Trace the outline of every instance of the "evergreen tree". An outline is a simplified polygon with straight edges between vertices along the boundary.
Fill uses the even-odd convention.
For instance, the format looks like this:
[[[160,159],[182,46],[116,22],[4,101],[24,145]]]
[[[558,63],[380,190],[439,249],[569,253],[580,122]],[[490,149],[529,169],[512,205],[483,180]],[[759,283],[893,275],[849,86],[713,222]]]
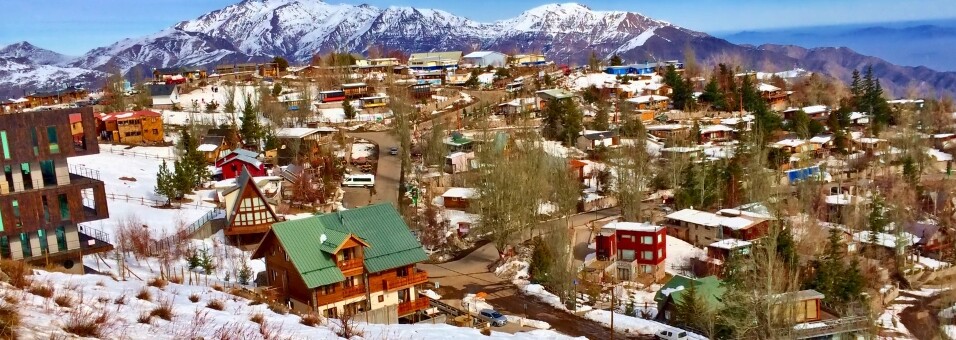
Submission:
[[[807,287],[824,294],[826,302],[839,311],[844,310],[849,303],[859,299],[863,289],[863,279],[858,266],[858,262],[854,256],[848,269],[845,263],[845,246],[840,237],[841,230],[832,227],[824,251],[815,262],[816,274]]]
[[[724,93],[721,90],[716,75],[712,75],[708,83],[705,87],[703,92],[700,96],[700,101],[710,104],[713,109],[719,111],[729,111]]]
[[[570,146],[574,145],[578,137],[583,130],[583,114],[574,102],[573,100],[567,99],[561,101],[564,107],[563,111],[567,113],[564,120],[564,137],[562,141],[565,146]]]
[[[156,194],[161,195],[167,198],[167,205],[171,204],[171,200],[178,197],[174,174],[169,169],[165,160],[163,160],[157,173],[157,182],[154,191]]]
[[[860,72],[854,68],[852,75],[852,79],[850,89],[851,96],[849,106],[855,111],[861,111],[860,106],[863,100],[864,90],[864,86],[862,81],[860,77]]]
[[[356,116],[356,111],[352,105],[351,104],[350,100],[346,100],[342,102],[342,107],[344,112],[345,118],[350,120],[355,118]]]
[[[609,62],[610,66],[619,66],[623,65],[623,61],[621,57],[619,55],[615,54],[610,58]]]
[[[876,233],[882,233],[886,232],[886,228],[890,223],[887,213],[886,205],[882,196],[878,193],[873,196],[871,204],[871,208],[867,218],[869,229],[871,234],[874,238]]]
[[[596,53],[592,50],[590,55],[589,58],[588,65],[591,72],[596,72],[600,69],[601,63],[600,59],[598,58]]]
[[[787,227],[788,228],[782,228],[777,237],[777,253],[785,264],[787,264],[790,270],[795,270],[800,261],[796,251],[796,244],[791,231],[791,228]]]
[[[256,110],[256,109],[252,103],[251,96],[245,96],[245,101],[243,109],[243,115],[241,120],[240,133],[245,144],[251,146],[258,147],[261,139],[261,128]]]
[[[698,145],[702,144],[702,136],[701,127],[698,120],[695,119],[691,128],[691,135],[693,143],[697,144]]]
[[[672,104],[675,109],[683,110],[688,108],[693,103],[693,89],[691,85],[681,77],[673,65],[669,65],[665,72],[664,79],[664,83],[671,87],[672,92],[671,97]]]
[[[675,306],[674,317],[674,323],[680,326],[699,330],[703,329],[704,322],[703,318],[709,317],[707,302],[698,290],[696,282],[691,282],[680,295],[680,299]]]
[[[185,162],[179,161],[174,161],[173,178],[175,193],[178,195],[184,194],[192,192],[193,185],[195,176],[192,167]]]
[[[699,187],[697,172],[692,162],[684,170],[682,174],[681,181],[674,195],[676,205],[678,209],[682,209],[694,207],[699,201],[697,191]],[[699,209],[704,209],[698,205],[695,206]]]
[[[276,64],[279,71],[284,72],[288,69],[289,63],[286,59],[280,56],[275,56],[272,61]]]
[[[564,126],[563,122],[565,113],[563,111],[559,101],[552,99],[548,101],[548,102],[543,112],[543,123],[542,136],[547,139],[554,140],[560,140],[562,133],[563,135]]]
[[[273,97],[277,97],[281,94],[283,89],[281,85],[278,82],[273,85],[271,92],[271,93]]]
[[[811,120],[809,116],[802,110],[798,110],[794,115],[791,120],[789,126],[789,130],[794,133],[802,139],[807,139],[812,137],[809,126]]]
[[[607,104],[602,101],[598,105],[596,114],[592,123],[592,129],[600,131],[609,131],[609,119],[610,121],[609,112],[609,108]]]

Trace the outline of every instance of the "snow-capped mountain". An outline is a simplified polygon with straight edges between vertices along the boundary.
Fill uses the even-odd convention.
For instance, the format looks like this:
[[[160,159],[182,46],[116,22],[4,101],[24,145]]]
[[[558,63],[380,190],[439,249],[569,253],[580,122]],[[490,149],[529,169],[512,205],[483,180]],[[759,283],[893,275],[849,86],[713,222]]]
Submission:
[[[368,5],[332,4],[317,0],[246,0],[175,25],[149,36],[122,40],[111,45],[94,49],[75,59],[64,58],[52,52],[30,53],[26,43],[5,48],[0,56],[8,64],[0,70],[0,86],[28,77],[10,70],[23,65],[59,67],[64,75],[83,70],[109,71],[115,68],[144,71],[156,67],[188,66],[209,67],[222,63],[270,59],[274,56],[282,56],[294,62],[306,62],[313,54],[334,51],[368,52],[373,47],[381,51],[398,50],[406,53],[442,50],[495,50],[507,53],[542,53],[559,64],[582,64],[593,54],[605,59],[617,53],[627,62],[682,59],[688,47],[692,48],[698,61],[709,63],[731,60],[747,68],[767,70],[802,67],[811,71],[842,76],[855,64],[822,63],[773,48],[739,45],[633,12],[615,11],[596,11],[575,3],[545,5],[530,9],[513,18],[489,23],[475,21],[440,10],[399,7],[378,8]],[[924,82],[940,91],[956,93],[956,73],[901,67],[874,58],[876,75],[889,82],[887,89],[902,88],[913,82]],[[839,60],[863,60],[861,55],[847,49],[839,49]],[[882,70],[895,70],[884,75]]]
[[[23,41],[6,46],[0,49],[0,58],[5,58],[9,59],[16,58],[27,58],[32,64],[39,65],[63,65],[75,58],[68,56],[46,49],[35,46],[25,41]]]
[[[73,67],[67,65],[74,58],[48,50],[37,47],[27,42],[20,42],[0,48],[0,100],[4,100],[14,97],[19,97],[36,90],[56,89],[74,85],[85,85],[104,77],[104,73],[86,68]]]

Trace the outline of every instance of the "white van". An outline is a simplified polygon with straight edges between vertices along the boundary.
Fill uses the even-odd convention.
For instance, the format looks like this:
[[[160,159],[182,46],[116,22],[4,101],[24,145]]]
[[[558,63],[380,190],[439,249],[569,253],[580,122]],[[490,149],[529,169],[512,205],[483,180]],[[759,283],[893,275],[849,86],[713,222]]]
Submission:
[[[375,184],[375,176],[370,174],[358,174],[354,175],[346,175],[345,179],[343,182],[342,186],[349,187],[373,187]]]

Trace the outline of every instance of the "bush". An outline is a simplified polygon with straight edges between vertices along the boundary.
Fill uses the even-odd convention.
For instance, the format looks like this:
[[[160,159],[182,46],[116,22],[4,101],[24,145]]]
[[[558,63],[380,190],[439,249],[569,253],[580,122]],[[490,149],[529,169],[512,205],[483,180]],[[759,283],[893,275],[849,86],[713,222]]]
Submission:
[[[250,280],[252,275],[252,271],[250,267],[244,262],[242,267],[239,270],[237,274],[237,279],[240,284],[246,285],[250,283]]]
[[[274,312],[281,315],[284,315],[289,313],[289,309],[285,306],[277,303],[273,303],[269,304],[269,309]]]
[[[250,321],[255,322],[253,323],[261,324],[264,322],[265,318],[264,319],[264,314],[258,312],[253,314],[250,317]]]
[[[31,285],[31,281],[28,276],[32,274],[32,266],[21,261],[11,260],[0,260],[0,269],[11,278],[9,283],[15,287],[22,289]]]
[[[138,299],[147,301],[151,301],[152,297],[152,296],[147,287],[143,287],[137,294],[135,297]]]
[[[28,292],[35,295],[47,298],[53,297],[54,290],[52,286],[48,285],[39,284],[35,284],[30,286]]]
[[[187,298],[192,302],[195,303],[199,301],[200,299],[199,295],[194,293]]]
[[[171,276],[168,281],[171,283],[180,284],[182,284],[183,280],[183,278],[179,276]]]
[[[156,287],[157,288],[161,289],[165,288],[168,284],[168,281],[165,280],[161,278],[155,278],[151,279],[147,282],[148,286]]]
[[[162,299],[158,302],[158,306],[150,312],[150,316],[154,316],[164,320],[170,321],[173,315],[172,308],[172,302],[168,299]]]
[[[60,294],[55,297],[54,302],[58,305],[62,307],[71,308],[74,304],[74,300],[71,295],[65,294]]]
[[[20,316],[15,304],[4,304],[0,306],[0,339],[17,339],[16,329],[20,324]]]
[[[71,313],[63,329],[65,331],[81,337],[90,337],[97,338],[101,337],[102,330],[107,318],[106,313],[98,314],[91,312],[82,312],[76,309]]]
[[[216,291],[222,292],[224,291],[224,287],[218,284],[213,284],[211,288]]]
[[[209,301],[206,306],[208,308],[221,311],[224,310],[224,303],[223,301],[218,299],[214,299]]]
[[[115,304],[120,305],[124,305],[126,301],[126,296],[125,294],[117,297],[114,301]]]
[[[9,294],[7,294],[3,296],[3,300],[9,304],[11,304],[16,305],[19,301],[19,300],[16,296]]]
[[[301,318],[300,323],[304,325],[314,327],[319,324],[321,320],[319,316],[318,315],[313,313],[309,313],[309,314],[302,315]]]
[[[151,322],[151,313],[143,313],[137,318],[137,322],[143,324],[150,324]]]

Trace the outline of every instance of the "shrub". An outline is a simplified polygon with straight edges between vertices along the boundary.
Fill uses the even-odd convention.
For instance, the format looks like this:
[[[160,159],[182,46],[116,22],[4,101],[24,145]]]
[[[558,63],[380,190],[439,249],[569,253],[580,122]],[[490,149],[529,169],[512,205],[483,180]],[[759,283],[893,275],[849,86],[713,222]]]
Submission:
[[[54,299],[54,302],[58,305],[62,307],[71,308],[74,304],[74,300],[71,295],[65,294],[59,294],[61,295],[57,295]]]
[[[172,302],[168,299],[162,299],[158,302],[158,306],[150,312],[150,316],[154,316],[164,320],[170,321],[173,315],[172,308]]]
[[[269,309],[278,314],[283,315],[287,314],[289,313],[289,309],[285,306],[277,303],[273,303],[269,304]]]
[[[143,324],[150,324],[151,322],[151,313],[143,313],[137,318],[137,322]]]
[[[150,286],[155,287],[161,289],[165,288],[168,284],[168,281],[165,280],[161,278],[154,278],[149,280],[147,283]]]
[[[215,284],[211,286],[212,289],[216,291],[222,292],[224,291],[224,287],[218,284]]]
[[[252,275],[252,271],[250,267],[249,267],[244,261],[242,266],[239,270],[237,274],[237,279],[240,284],[246,285],[250,283],[250,280]]]
[[[172,283],[178,284],[182,284],[183,280],[184,279],[180,276],[171,276],[168,281]]]
[[[10,277],[10,284],[21,289],[31,285],[31,281],[29,277],[32,273],[32,266],[21,261],[11,260],[0,260],[0,270],[1,270]]]
[[[17,339],[16,329],[20,323],[20,316],[15,304],[4,304],[0,306],[0,339]]]
[[[92,337],[96,338],[100,337],[103,330],[103,327],[107,319],[106,313],[96,314],[92,312],[83,312],[76,308],[73,313],[70,314],[63,329],[65,331],[81,337]]]
[[[143,287],[137,294],[135,297],[138,299],[147,301],[151,301],[152,297],[152,295],[148,289],[147,287]]]
[[[250,317],[250,321],[255,322],[253,323],[261,324],[264,322],[265,318],[264,319],[264,314],[259,312],[252,314]]]
[[[53,297],[54,290],[52,286],[40,284],[35,284],[30,286],[28,292],[35,295],[47,298]]]
[[[114,301],[115,304],[120,305],[124,305],[126,301],[126,296],[125,294],[117,297]]]
[[[319,316],[318,315],[313,313],[309,313],[309,314],[302,315],[301,318],[300,323],[304,325],[314,327],[319,324],[321,320]]]
[[[206,306],[208,308],[221,311],[224,310],[224,302],[221,300],[217,299],[213,299],[208,302]]]
[[[3,296],[3,300],[8,303],[11,304],[15,305],[18,303],[19,299],[15,296],[11,294],[7,294]]]
[[[200,300],[200,296],[198,294],[192,293],[188,298],[191,302],[195,303],[199,301]]]

